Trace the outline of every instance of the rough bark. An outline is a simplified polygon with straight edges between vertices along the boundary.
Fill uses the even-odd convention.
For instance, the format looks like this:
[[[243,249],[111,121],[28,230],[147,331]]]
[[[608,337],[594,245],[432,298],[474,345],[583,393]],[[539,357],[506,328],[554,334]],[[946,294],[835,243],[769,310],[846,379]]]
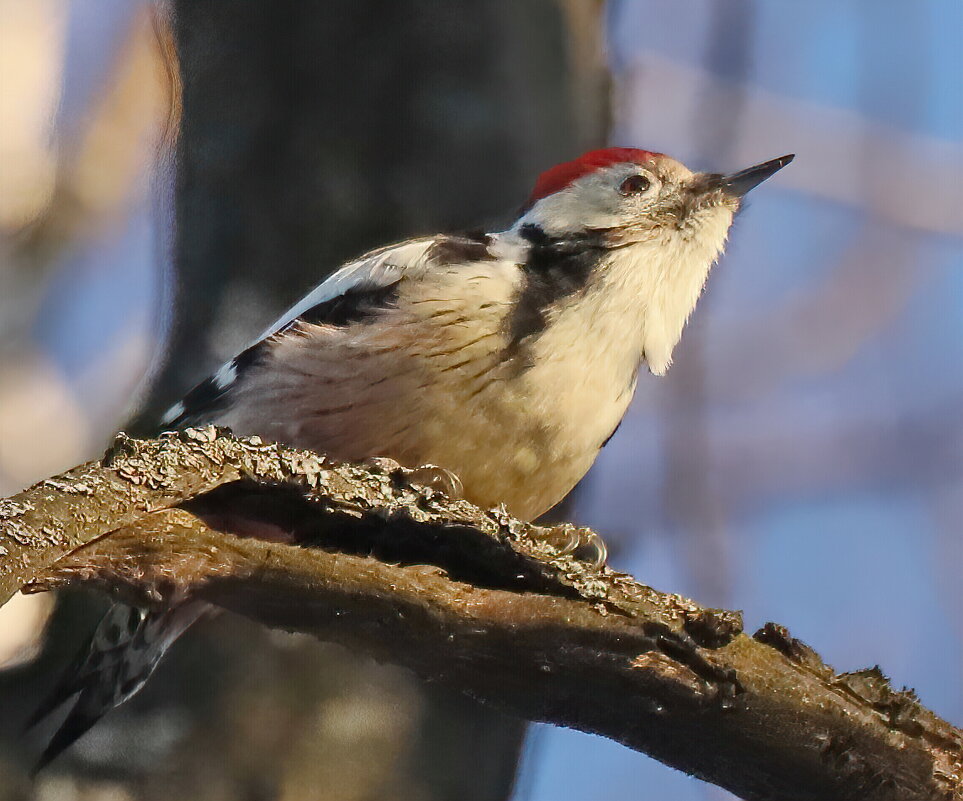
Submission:
[[[0,600],[25,585],[34,590],[80,582],[120,591],[148,603],[184,589],[270,626],[314,634],[410,669],[514,715],[599,733],[750,799],[953,799],[963,793],[963,733],[921,706],[911,693],[894,691],[877,668],[839,675],[782,627],[771,623],[749,637],[737,613],[705,608],[680,596],[661,593],[609,568],[580,562],[569,551],[588,532],[565,524],[544,528],[515,521],[499,510],[485,511],[414,482],[417,476],[385,463],[369,466],[331,463],[313,454],[199,429],[146,442],[120,437],[100,463],[89,463],[0,502]],[[297,545],[243,538],[210,527],[229,515],[294,533]]]

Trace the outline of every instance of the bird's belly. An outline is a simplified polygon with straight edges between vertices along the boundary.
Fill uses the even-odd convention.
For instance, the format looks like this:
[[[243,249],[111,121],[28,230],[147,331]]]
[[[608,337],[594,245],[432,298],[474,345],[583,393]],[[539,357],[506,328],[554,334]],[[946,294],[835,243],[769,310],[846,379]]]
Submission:
[[[484,508],[504,504],[511,514],[522,519],[534,519],[559,502],[578,482],[594,461],[597,451],[564,446],[557,434],[524,409],[516,408],[522,402],[506,393],[506,397],[487,399],[488,403],[448,410],[437,410],[429,423],[430,435],[414,437],[406,443],[398,460],[412,464],[433,463],[450,469],[460,478],[465,488],[466,497]]]
[[[430,463],[445,467],[460,477],[468,499],[486,508],[502,504],[516,517],[533,520],[559,502],[589,470],[601,446],[620,420],[628,401],[585,393],[582,389],[573,390],[573,396],[557,395],[547,399],[542,390],[524,377],[512,377],[510,368],[505,368],[508,375],[490,383],[483,392],[468,392],[463,382],[441,387],[423,398],[417,417],[405,436],[393,444],[395,452],[386,454],[406,465]]]
[[[242,434],[255,433],[292,446],[312,449],[346,461],[388,456],[409,467],[432,463],[452,471],[461,479],[468,499],[485,508],[504,504],[511,514],[522,519],[534,519],[559,502],[588,471],[602,443],[618,423],[627,402],[600,393],[610,382],[572,380],[569,374],[538,375],[505,361],[492,343],[479,341],[477,347],[427,349],[419,354],[389,348],[342,354],[326,349],[323,363],[312,350],[299,362],[296,352],[252,377],[249,384],[239,389],[235,405],[216,421]]]
[[[537,401],[526,394],[524,386],[512,381],[493,381],[483,392],[474,393],[471,384],[453,378],[430,386],[398,378],[379,383],[376,394],[368,387],[353,387],[348,379],[333,386],[321,405],[317,397],[293,398],[287,393],[282,403],[240,405],[216,421],[243,435],[256,433],[292,446],[316,450],[337,459],[357,461],[376,456],[389,457],[408,467],[432,464],[451,470],[462,481],[467,499],[485,508],[504,504],[511,515],[530,521],[551,508],[571,490],[592,464],[604,435],[600,435],[592,448],[583,444],[584,429],[578,438],[550,412],[537,408]],[[281,417],[271,412],[279,408],[296,410],[294,415]]]

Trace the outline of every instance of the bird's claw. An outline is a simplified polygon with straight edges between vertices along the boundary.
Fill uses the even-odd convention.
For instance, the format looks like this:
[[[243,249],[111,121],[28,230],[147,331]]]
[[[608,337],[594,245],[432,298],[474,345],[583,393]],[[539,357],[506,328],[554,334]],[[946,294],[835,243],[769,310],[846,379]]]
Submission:
[[[574,558],[590,563],[595,567],[601,567],[606,563],[608,554],[607,547],[601,537],[594,532],[588,531],[579,538],[579,543],[572,553]]]
[[[442,493],[452,500],[460,500],[464,498],[464,490],[462,482],[454,473],[447,469],[433,464],[428,464],[413,468],[405,467],[395,460],[387,457],[369,457],[362,462],[370,468],[380,473],[402,479],[408,483],[422,486]]]
[[[410,483],[421,485],[442,493],[452,500],[459,500],[464,498],[464,490],[462,482],[454,473],[447,469],[439,466],[429,464],[405,471],[405,476]]]
[[[375,471],[387,475],[391,475],[400,472],[406,472],[402,465],[395,460],[387,457],[367,457],[361,463]]]
[[[591,563],[596,567],[600,567],[605,564],[607,557],[607,547],[599,535],[590,530],[565,525],[552,527],[542,539],[555,548],[563,555],[570,555],[579,560]]]

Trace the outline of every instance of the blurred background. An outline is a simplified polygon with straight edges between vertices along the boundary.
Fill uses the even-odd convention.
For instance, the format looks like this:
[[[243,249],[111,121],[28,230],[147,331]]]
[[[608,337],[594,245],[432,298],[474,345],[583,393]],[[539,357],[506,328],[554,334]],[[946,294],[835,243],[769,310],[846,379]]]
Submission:
[[[343,260],[373,246],[420,233],[508,224],[540,169],[606,142],[667,152],[693,167],[726,172],[791,151],[798,160],[754,195],[663,380],[643,375],[628,417],[564,512],[607,536],[614,565],[657,587],[744,611],[749,631],[769,620],[781,621],[840,670],[877,664],[952,723],[963,725],[963,42],[963,4],[956,0],[899,2],[650,0],[494,0],[472,4],[192,0],[165,5],[131,0],[0,0],[0,495],[96,456],[119,427],[149,433],[154,417]],[[563,801],[726,799],[731,796],[603,739],[542,725],[530,728],[343,650],[224,617],[185,637],[136,701],[111,715],[33,785],[23,771],[40,740],[21,736],[22,722],[103,609],[104,599],[78,594],[16,598],[0,612],[0,799],[484,799]]]

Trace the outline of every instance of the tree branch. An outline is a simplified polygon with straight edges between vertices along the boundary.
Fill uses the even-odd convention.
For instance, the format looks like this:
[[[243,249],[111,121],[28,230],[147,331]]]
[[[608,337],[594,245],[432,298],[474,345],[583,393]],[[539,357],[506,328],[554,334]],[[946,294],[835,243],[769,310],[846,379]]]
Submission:
[[[748,637],[737,613],[705,608],[681,597],[658,592],[606,567],[597,568],[566,553],[588,531],[568,525],[543,528],[513,520],[500,510],[485,511],[413,482],[420,476],[385,463],[369,466],[334,464],[314,454],[201,429],[144,441],[119,437],[101,463],[89,463],[0,502],[0,602],[22,586],[35,590],[84,581],[149,602],[186,591],[267,624],[342,642],[521,716],[601,734],[750,799],[953,799],[963,793],[963,733],[921,706],[911,693],[893,691],[878,669],[838,675],[809,648],[773,623]],[[239,519],[287,533],[299,544],[239,537],[216,528],[238,529]]]

